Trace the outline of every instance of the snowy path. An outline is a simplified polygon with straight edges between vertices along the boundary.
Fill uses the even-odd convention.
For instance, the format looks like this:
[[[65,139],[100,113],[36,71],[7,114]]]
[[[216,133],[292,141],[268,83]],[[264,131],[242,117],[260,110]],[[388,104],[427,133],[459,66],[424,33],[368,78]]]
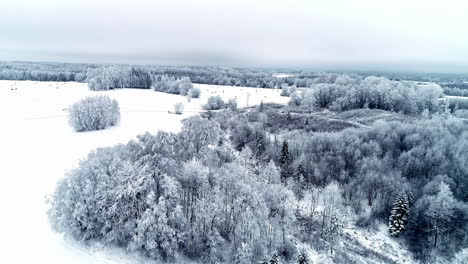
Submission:
[[[219,94],[224,99],[237,97],[240,106],[257,104],[261,101],[268,102],[286,103],[289,98],[279,96],[279,90],[204,85],[196,85],[202,89],[202,97],[188,103],[185,97],[146,90],[134,89],[124,89],[101,92],[94,92],[87,89],[86,84],[21,81],[0,81],[0,118],[2,122],[0,156],[2,163],[0,167],[1,182],[0,187],[0,205],[2,209],[0,220],[0,240],[3,249],[0,258],[0,263],[46,263],[50,264],[87,263],[142,263],[136,256],[128,256],[121,250],[86,248],[79,244],[64,239],[59,235],[51,231],[46,214],[45,196],[52,192],[57,181],[63,177],[65,171],[77,165],[77,162],[95,148],[124,143],[147,131],[153,133],[159,130],[177,132],[180,128],[182,119],[200,112],[202,103],[206,102],[208,96]],[[118,100],[121,108],[122,119],[119,126],[99,131],[80,133],[73,132],[67,122],[66,107],[87,95],[106,94]],[[184,102],[185,110],[183,115],[169,114],[176,102]]]

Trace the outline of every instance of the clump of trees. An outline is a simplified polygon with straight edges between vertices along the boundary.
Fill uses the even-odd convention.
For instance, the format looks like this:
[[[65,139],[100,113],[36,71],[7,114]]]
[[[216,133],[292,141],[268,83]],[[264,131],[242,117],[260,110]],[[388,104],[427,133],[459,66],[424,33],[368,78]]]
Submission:
[[[174,94],[186,95],[190,94],[191,97],[198,98],[200,94],[200,90],[193,90],[195,89],[192,83],[188,77],[184,77],[178,78],[172,77],[165,75],[153,75],[153,81],[152,88],[156,91],[164,92]]]
[[[75,103],[68,108],[69,118],[69,122],[73,129],[78,132],[96,130],[104,129],[104,128],[118,124],[120,117],[120,110],[118,102],[114,99],[110,99],[108,96],[101,95],[97,96],[87,97]]]
[[[49,215],[53,228],[79,240],[96,240],[142,253],[154,259],[173,260],[182,255],[207,262],[236,262],[241,259],[251,264],[275,250],[287,254],[292,244],[291,230],[295,217],[292,209],[296,200],[293,193],[280,183],[276,165],[268,164],[271,174],[260,173],[264,165],[255,170],[251,151],[236,152],[224,139],[225,135],[218,123],[197,116],[184,121],[182,131],[178,134],[160,132],[155,135],[145,134],[127,144],[95,150],[60,182],[51,200]]]
[[[87,77],[88,86],[90,90],[105,90],[121,88],[132,88],[151,89],[162,92],[174,94],[186,95],[192,98],[198,98],[200,95],[200,89],[194,87],[192,83],[188,77],[176,77],[167,75],[155,74],[146,68],[138,67],[110,66],[105,66],[88,70]]]
[[[138,88],[147,89],[151,88],[152,82],[151,76],[148,71],[142,68],[133,67],[111,66],[103,67],[93,68],[95,69],[89,69],[87,73],[87,80],[89,89],[94,91],[101,90],[107,90],[121,88]]]
[[[415,82],[403,81],[396,81],[381,77],[370,76],[359,81],[354,79],[344,80],[338,83],[328,84],[318,84],[309,89],[304,90],[300,96],[293,92],[291,95],[291,105],[303,105],[310,110],[312,106],[323,107],[327,107],[335,111],[340,111],[363,108],[380,109],[398,112],[402,112],[407,114],[420,113],[426,109],[431,112],[435,112],[439,110],[439,99],[443,94],[442,89],[438,86],[418,86]]]
[[[187,93],[187,96],[191,98],[199,98],[201,94],[201,90],[197,87],[193,87],[189,89]]]
[[[226,104],[222,98],[220,98],[222,97],[218,95],[216,96],[211,96],[208,98],[207,103],[202,106],[203,109],[206,110],[217,110],[221,109],[226,108]]]

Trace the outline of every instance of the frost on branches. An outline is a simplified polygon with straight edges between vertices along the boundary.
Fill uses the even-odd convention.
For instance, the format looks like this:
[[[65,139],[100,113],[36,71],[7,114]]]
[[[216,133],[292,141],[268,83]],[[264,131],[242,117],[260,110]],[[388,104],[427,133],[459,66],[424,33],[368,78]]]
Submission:
[[[101,95],[99,96],[88,97],[77,102],[70,106],[68,111],[69,113],[69,122],[76,132],[98,130],[103,129],[109,126],[116,125],[120,119],[120,109],[117,101],[109,98],[110,97]]]

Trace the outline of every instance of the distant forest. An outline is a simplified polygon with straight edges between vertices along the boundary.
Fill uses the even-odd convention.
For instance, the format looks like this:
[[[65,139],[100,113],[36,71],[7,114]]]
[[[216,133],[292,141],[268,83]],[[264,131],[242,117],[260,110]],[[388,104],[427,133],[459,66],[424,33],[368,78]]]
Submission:
[[[394,81],[409,80],[423,82],[434,82],[451,89],[455,88],[464,90],[468,89],[468,75],[458,74],[418,73],[364,72],[360,71],[354,72],[339,72],[331,73],[290,70],[291,76],[278,78],[272,75],[277,72],[272,69],[247,69],[224,67],[192,66],[164,66],[142,65],[111,65],[64,63],[14,62],[0,62],[0,80],[64,81],[87,82],[97,75],[96,68],[101,73],[105,72],[119,75],[118,71],[125,70],[136,71],[142,79],[147,79],[152,75],[166,75],[173,78],[188,77],[194,83],[239,86],[262,88],[280,88],[284,86],[309,87],[314,84],[321,83],[335,84],[338,78],[343,75],[353,78],[365,78],[370,76],[385,77]],[[138,86],[129,88],[149,88],[149,85],[138,84]]]

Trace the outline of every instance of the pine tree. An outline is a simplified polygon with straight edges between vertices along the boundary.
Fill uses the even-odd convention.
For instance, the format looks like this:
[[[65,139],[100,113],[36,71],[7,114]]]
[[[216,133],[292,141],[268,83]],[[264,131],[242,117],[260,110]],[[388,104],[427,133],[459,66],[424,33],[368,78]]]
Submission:
[[[393,208],[392,208],[390,217],[389,218],[389,231],[390,235],[394,236],[398,236],[405,231],[406,226],[408,222],[408,217],[410,204],[411,200],[411,196],[407,195],[408,194],[404,194],[399,196],[395,199]]]
[[[271,257],[270,259],[265,260],[259,263],[262,264],[281,264],[280,259],[279,261],[279,256],[277,252],[274,252]]]
[[[283,145],[280,156],[279,163],[281,170],[281,180],[286,183],[286,179],[290,177],[292,173],[291,172],[291,161],[288,144],[286,140],[284,140],[283,143]]]
[[[296,176],[296,181],[299,182],[303,182],[303,181],[305,178],[306,173],[303,165],[301,164],[300,164],[297,169]]]
[[[301,251],[298,256],[297,261],[298,264],[308,264],[310,260],[309,259],[308,255],[307,254],[304,250],[301,250]]]
[[[305,170],[302,164],[301,163],[298,167],[296,172],[294,176],[294,185],[293,189],[295,193],[299,198],[303,198],[303,192],[305,180]]]
[[[288,110],[286,117],[287,122],[288,121],[291,121],[292,119],[291,112]]]
[[[265,151],[266,149],[265,143],[265,139],[264,135],[261,131],[257,131],[256,134],[256,144],[255,148],[257,157],[261,156]]]
[[[264,105],[262,100],[259,106],[259,112],[263,112],[264,110]]]

